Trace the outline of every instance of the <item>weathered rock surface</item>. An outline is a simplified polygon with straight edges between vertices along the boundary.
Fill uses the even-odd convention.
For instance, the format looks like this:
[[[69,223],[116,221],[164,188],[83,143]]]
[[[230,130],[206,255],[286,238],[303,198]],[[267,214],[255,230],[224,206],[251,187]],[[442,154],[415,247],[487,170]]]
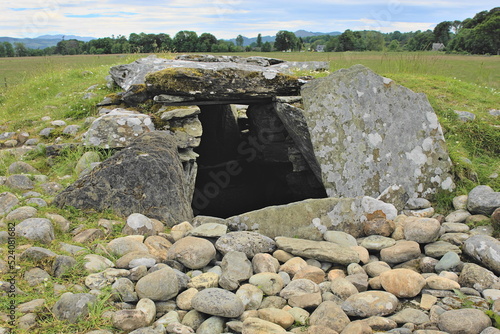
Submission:
[[[308,240],[283,237],[276,237],[277,247],[295,255],[333,263],[343,264],[345,265],[359,262],[359,256],[357,252],[349,248],[329,242]]]
[[[476,309],[472,309],[453,310],[447,311],[440,315],[438,323],[439,329],[451,334],[471,334],[480,333],[487,327],[491,326],[491,320],[483,311]]]
[[[96,296],[86,293],[73,294],[71,293],[65,293],[56,303],[53,308],[52,311],[57,319],[61,320],[65,320],[71,323],[75,323],[82,318],[86,317],[89,313],[88,309],[89,305],[97,300]]]
[[[464,252],[476,260],[484,264],[488,268],[494,272],[498,275],[500,274],[500,241],[497,239],[489,236],[483,235],[476,235],[467,239],[464,243]]]
[[[178,261],[190,269],[198,269],[202,268],[215,258],[216,250],[212,243],[206,239],[188,236],[179,240],[170,247],[167,254],[168,259]]]
[[[391,293],[383,291],[366,291],[350,296],[341,306],[345,313],[350,316],[361,317],[383,316],[394,313],[399,303],[398,299]]]
[[[141,213],[151,218],[159,219],[171,227],[177,222],[192,218],[191,204],[187,192],[184,173],[172,140],[172,136],[163,132],[153,132],[145,134],[139,138],[128,148],[117,153],[94,169],[91,173],[80,178],[72,185],[59,194],[53,202],[58,206],[72,206],[82,209],[92,209],[100,211],[111,209],[120,215],[127,216],[133,213]]]
[[[268,237],[254,232],[241,231],[239,232],[229,232],[217,240],[215,244],[216,249],[223,254],[233,251],[237,251],[245,253],[248,258],[253,258],[254,255],[260,253],[266,253],[274,251],[276,247],[275,241]]]
[[[230,318],[234,318],[240,316],[244,311],[244,306],[241,300],[233,293],[226,290],[215,288],[208,288],[210,289],[205,289],[199,292],[193,297],[192,302],[193,308],[200,312],[212,315]]]
[[[321,304],[310,316],[310,324],[313,325],[323,326],[334,330],[340,333],[350,322],[349,318],[344,312],[340,306],[335,303],[330,301],[326,301]]]
[[[163,59],[149,56],[149,57],[140,59],[130,64],[111,67],[110,73],[117,84],[127,91],[134,85],[141,85],[147,83],[149,92],[159,92],[166,94],[185,96],[200,99],[211,99],[215,96],[219,98],[238,98],[269,97],[279,95],[297,95],[301,82],[296,78],[283,73],[277,69],[255,65],[245,64],[228,61],[206,62]]]
[[[30,240],[37,241],[48,244],[55,239],[54,227],[49,219],[41,218],[29,218],[24,220],[16,226],[16,235],[26,238]]]
[[[500,192],[496,192],[490,187],[485,185],[481,185],[476,187],[470,192],[468,196],[467,207],[469,211],[473,214],[478,214],[491,215],[496,208],[500,207]]]
[[[121,148],[129,146],[138,136],[156,130],[150,116],[123,109],[114,109],[113,111],[96,119],[92,124],[86,133],[84,139],[84,144],[90,146],[95,146],[105,148]]]
[[[276,112],[289,134],[293,139],[298,148],[306,160],[317,179],[321,181],[321,170],[314,154],[313,146],[311,140],[303,110],[286,103],[277,102],[274,107]]]
[[[330,197],[354,197],[364,195],[376,197],[390,186],[396,184],[402,186],[411,197],[426,197],[441,189],[451,190],[454,186],[450,173],[451,163],[446,150],[442,131],[435,113],[424,95],[414,93],[408,89],[395,84],[392,80],[377,75],[361,65],[356,65],[349,69],[342,69],[325,78],[315,80],[303,86],[301,93],[304,104],[304,110],[316,157],[321,167],[323,183]]]
[[[3,215],[10,212],[19,202],[18,198],[13,194],[9,192],[4,192],[0,194],[0,215]]]
[[[164,268],[151,273],[145,276],[138,281],[135,288],[139,298],[148,298],[154,301],[165,301],[174,297],[178,294],[179,288],[178,280],[174,270],[169,267]]]
[[[431,218],[410,217],[405,220],[404,227],[404,231],[405,239],[410,241],[414,241],[420,243],[429,243],[437,240],[439,236],[441,225],[438,220]]]
[[[297,237],[312,240],[323,240],[323,234],[328,230],[339,230],[357,237],[362,235],[362,222],[374,216],[379,216],[389,219],[394,219],[398,211],[391,205],[369,197],[359,197],[357,198],[336,198],[310,199],[285,205],[267,207],[262,209],[249,212],[226,219],[227,224],[231,229],[246,230],[253,230],[270,237],[284,236],[289,237]]]
[[[253,98],[267,98],[278,95],[298,95],[301,82],[295,77],[281,73],[275,70],[265,69],[256,66],[227,63],[193,63],[182,67],[171,67],[155,72],[146,75],[145,82],[148,90],[154,95],[158,93],[191,97],[197,100],[230,99],[239,100]]]
[[[380,274],[380,279],[382,287],[387,291],[393,294],[399,298],[407,298],[414,297],[419,294],[422,289],[426,283],[425,279],[419,274],[409,269],[394,269],[389,271],[385,271]]]
[[[241,252],[227,252],[224,257],[221,264],[222,274],[220,278],[219,285],[224,289],[232,291],[237,289],[242,281],[248,280],[253,274],[252,266],[245,253]]]

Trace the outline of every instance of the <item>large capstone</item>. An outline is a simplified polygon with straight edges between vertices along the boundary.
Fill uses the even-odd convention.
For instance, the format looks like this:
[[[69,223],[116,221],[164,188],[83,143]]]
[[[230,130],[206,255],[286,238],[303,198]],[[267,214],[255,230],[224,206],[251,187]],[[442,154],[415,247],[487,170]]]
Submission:
[[[133,85],[141,85],[145,83],[145,78],[148,73],[157,72],[169,68],[193,68],[205,70],[218,70],[228,68],[234,68],[241,69],[248,72],[262,72],[263,76],[269,79],[276,73],[290,73],[294,70],[313,71],[324,71],[329,69],[329,62],[285,62],[282,60],[263,57],[214,56],[212,55],[181,55],[173,59],[169,59],[157,58],[155,55],[139,59],[129,64],[115,66],[110,69],[110,73],[111,77],[116,84],[125,90],[129,90]]]
[[[301,83],[296,77],[273,70],[268,70],[257,66],[228,63],[210,63],[210,66],[205,66],[201,63],[195,63],[185,67],[172,67],[146,75],[146,85],[151,93],[159,92],[163,94],[193,97],[197,100],[207,100],[241,99],[270,97],[278,95],[298,95]]]
[[[302,87],[301,94],[303,98],[305,117],[310,133],[315,155],[321,168],[321,174],[328,196],[333,197],[379,196],[384,190],[394,184],[401,185],[410,197],[428,197],[441,189],[452,190],[454,186],[450,173],[451,163],[445,145],[443,134],[437,117],[424,94],[417,94],[406,88],[396,84],[391,80],[378,75],[362,65],[356,65],[348,69],[342,69],[324,78],[311,81]]]
[[[138,138],[128,147],[117,153],[94,169],[91,173],[82,177],[58,195],[55,199],[56,206],[71,206],[81,209],[90,209],[101,211],[112,209],[115,213],[126,217],[133,213],[141,213],[151,218],[159,219],[170,226],[192,218],[191,199],[189,192],[189,183],[185,176],[182,165],[177,153],[176,140],[172,135],[166,132],[155,131],[147,133]]]

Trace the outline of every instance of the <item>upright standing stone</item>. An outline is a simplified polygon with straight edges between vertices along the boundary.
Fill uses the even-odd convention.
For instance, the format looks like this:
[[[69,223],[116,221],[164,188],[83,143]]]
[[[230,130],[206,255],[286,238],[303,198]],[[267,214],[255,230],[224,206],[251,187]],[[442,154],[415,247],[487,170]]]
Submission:
[[[364,66],[356,65],[349,69],[342,69],[325,78],[314,80],[301,87],[307,124],[310,132],[315,154],[321,169],[323,183],[329,197],[352,197],[364,195],[376,197],[392,184],[401,185],[410,197],[427,197],[440,189],[451,190],[455,187],[449,172],[451,164],[445,145],[443,134],[436,115],[425,96],[395,84],[392,80],[379,76]]]
[[[144,134],[132,143],[132,145],[120,151],[94,169],[88,174],[83,176],[57,196],[54,202],[58,207],[71,206],[82,209],[93,209],[99,211],[111,209],[116,213],[123,216],[128,216],[133,213],[141,213],[150,218],[158,219],[170,226],[192,218],[191,199],[188,193],[184,171],[176,149],[175,137],[165,132],[156,131]]]

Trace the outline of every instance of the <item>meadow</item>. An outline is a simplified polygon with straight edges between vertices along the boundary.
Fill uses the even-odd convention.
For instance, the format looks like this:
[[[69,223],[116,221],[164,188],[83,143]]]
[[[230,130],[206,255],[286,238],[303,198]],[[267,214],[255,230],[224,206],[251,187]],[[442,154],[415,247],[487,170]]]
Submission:
[[[274,52],[270,53],[233,53],[229,55],[270,57],[293,61],[329,61],[330,72],[357,64],[363,64],[381,75],[388,77],[417,92],[425,93],[437,113],[445,133],[451,158],[454,163],[459,193],[464,193],[477,184],[487,184],[500,191],[500,178],[491,178],[500,171],[500,118],[489,114],[490,109],[500,109],[500,56],[490,56],[450,55],[438,52],[346,52],[342,53],[292,52]],[[90,55],[8,58],[0,58],[0,126],[9,131],[39,132],[45,125],[38,121],[45,115],[58,119],[72,118],[81,120],[96,113],[95,104],[112,91],[105,87],[105,78],[110,66],[128,63],[148,55],[142,54],[126,55]],[[476,114],[476,120],[468,123],[459,122],[453,110],[467,111]],[[82,96],[87,93],[87,88],[98,83],[94,98],[83,100]],[[297,73],[297,75],[308,75],[323,76],[329,73]],[[163,53],[158,57],[173,58],[177,54]]]
[[[452,160],[457,188],[453,193],[439,193],[432,206],[441,214],[449,213],[453,196],[466,194],[478,184],[490,185],[495,191],[500,191],[500,117],[490,114],[490,109],[500,109],[500,57],[464,56],[433,53],[376,53],[372,52],[322,53],[281,53],[243,53],[230,55],[271,57],[299,61],[330,61],[330,72],[360,63],[410,89],[417,92],[425,93],[437,114],[444,131],[449,153]],[[35,167],[50,180],[66,186],[76,180],[75,164],[88,148],[64,149],[59,156],[47,157],[45,147],[57,141],[61,143],[78,141],[89,125],[84,118],[97,115],[96,103],[100,102],[106,95],[117,92],[106,87],[105,77],[108,73],[110,66],[129,63],[146,55],[63,56],[14,58],[0,58],[0,134],[7,131],[30,133],[30,138],[37,138],[41,141],[38,147],[21,159]],[[96,329],[114,329],[106,312],[117,310],[110,301],[112,297],[109,287],[104,289],[98,301],[90,308],[88,317],[74,324],[55,319],[51,308],[60,297],[53,292],[63,284],[68,290],[77,294],[85,284],[84,253],[76,256],[77,264],[62,277],[54,277],[36,286],[29,286],[25,280],[19,279],[18,286],[24,293],[17,296],[17,302],[22,303],[44,297],[45,303],[37,312],[37,326],[32,329],[15,328],[17,334],[37,333],[52,334],[67,333],[83,334]],[[38,215],[43,218],[46,213],[59,214],[71,222],[71,230],[83,225],[87,228],[99,228],[99,219],[121,220],[111,212],[90,213],[71,208],[60,209],[50,205],[46,207],[38,207]],[[53,120],[59,119],[82,126],[76,138],[65,136],[58,130],[48,138],[37,136],[40,131],[51,123],[41,119],[47,115]],[[60,242],[75,244],[70,233],[63,232],[56,228],[56,241],[48,245],[19,239],[19,250],[33,245],[47,248],[61,255]],[[20,159],[0,148],[0,176],[7,175],[8,165]],[[102,240],[97,240],[89,244],[77,244],[94,250],[120,235],[121,225],[114,225],[112,233]],[[20,258],[18,278],[33,266],[47,266]],[[454,110],[473,112],[477,116],[474,121],[460,122]],[[23,191],[0,185],[0,192],[11,191],[21,198]],[[0,258],[7,259],[8,246],[5,242],[0,248]],[[9,298],[2,298],[0,302],[0,310],[8,310]],[[324,76],[329,73],[296,73],[300,75]],[[111,152],[97,151],[104,160]],[[176,54],[161,54],[162,57],[174,57]],[[44,193],[38,184],[33,190]],[[90,92],[95,93],[93,97],[83,99]],[[19,319],[23,314],[17,311],[16,315]],[[44,197],[49,203],[53,198]]]
[[[331,66],[331,71],[352,66],[356,64],[362,64],[381,74],[386,73],[404,73],[434,75],[450,77],[500,90],[500,57],[494,56],[450,55],[434,52],[346,52],[338,53],[326,52],[322,53],[314,52],[273,52],[271,53],[230,53],[241,57],[256,56],[262,56],[283,59],[289,61],[329,61]],[[0,86],[5,87],[5,83],[9,86],[24,82],[32,76],[46,72],[63,69],[83,69],[103,65],[114,65],[122,63],[123,59],[132,60],[147,56],[143,54],[133,55],[89,55],[7,58],[0,58]],[[161,57],[173,57],[175,54],[160,54]]]

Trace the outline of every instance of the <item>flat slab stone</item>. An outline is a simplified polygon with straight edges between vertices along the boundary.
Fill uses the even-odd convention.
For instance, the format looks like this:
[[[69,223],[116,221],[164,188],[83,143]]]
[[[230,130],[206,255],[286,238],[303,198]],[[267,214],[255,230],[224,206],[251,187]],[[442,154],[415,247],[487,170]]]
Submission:
[[[324,78],[313,80],[302,87],[301,93],[303,100],[305,117],[310,132],[315,154],[321,168],[323,184],[329,197],[354,197],[364,195],[376,197],[393,184],[401,185],[410,197],[428,197],[440,189],[451,190],[455,187],[449,171],[452,165],[447,152],[442,130],[435,113],[424,94],[418,94],[376,74],[362,65],[356,65],[348,69],[342,69]]]
[[[267,97],[279,95],[298,95],[300,87],[303,82],[297,78],[284,73],[280,68],[274,68],[268,65],[275,62],[266,60],[263,64],[262,60],[242,61],[234,61],[230,59],[219,59],[215,61],[207,57],[198,59],[205,61],[178,60],[166,59],[151,56],[137,60],[130,64],[115,66],[110,69],[110,73],[114,81],[124,90],[128,90],[135,85],[142,85],[146,82],[151,85],[147,90],[159,92],[151,97],[159,94],[189,96],[194,97],[198,100],[228,97]],[[147,79],[149,73],[156,73]]]
[[[358,263],[360,260],[357,252],[350,248],[329,242],[300,239],[284,237],[275,238],[278,248],[297,256],[316,259],[317,260],[346,265],[353,263]]]
[[[310,199],[285,205],[272,206],[231,217],[226,219],[226,223],[231,230],[251,230],[272,238],[279,236],[296,237],[312,240],[323,240],[323,234],[329,230],[341,231],[359,237],[363,233],[362,222],[379,216],[391,220],[397,216],[397,211],[393,205],[368,197],[359,197],[357,198],[336,198]]]
[[[147,74],[145,78],[146,87],[153,97],[159,94],[176,95],[193,97],[197,100],[216,100],[233,99],[237,100],[258,97],[267,98],[279,95],[298,95],[302,82],[295,77],[275,70],[249,65],[230,63],[192,63],[179,66],[174,63],[172,67],[168,67],[162,70]]]

